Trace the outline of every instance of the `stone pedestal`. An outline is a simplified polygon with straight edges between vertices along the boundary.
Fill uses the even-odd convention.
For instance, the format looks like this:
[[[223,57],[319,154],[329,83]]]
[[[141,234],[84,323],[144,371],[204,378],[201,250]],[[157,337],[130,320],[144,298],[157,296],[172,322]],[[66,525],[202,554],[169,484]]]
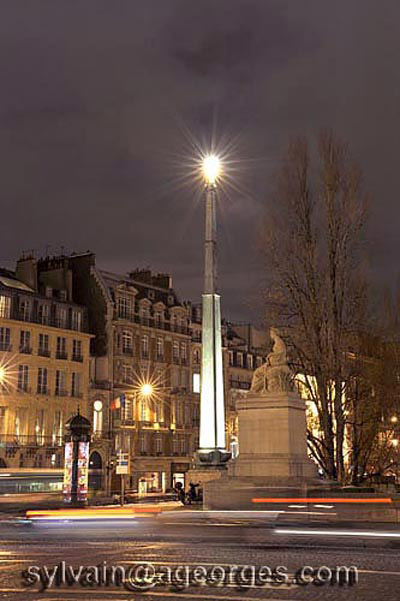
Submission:
[[[227,470],[220,479],[204,483],[204,507],[208,509],[260,509],[253,504],[252,499],[258,497],[303,497],[307,495],[307,489],[318,485],[316,465],[307,456],[305,404],[294,391],[283,391],[279,390],[259,395],[248,396],[237,401],[239,429],[239,457],[230,462]]]
[[[239,429],[239,457],[230,463],[228,470],[229,476],[244,477],[260,477],[282,482],[286,485],[301,485],[304,481],[317,476],[317,470],[315,465],[307,456],[305,405],[304,401],[300,399],[297,393],[289,391],[268,392],[262,396],[247,396],[247,398],[238,400],[237,405]]]

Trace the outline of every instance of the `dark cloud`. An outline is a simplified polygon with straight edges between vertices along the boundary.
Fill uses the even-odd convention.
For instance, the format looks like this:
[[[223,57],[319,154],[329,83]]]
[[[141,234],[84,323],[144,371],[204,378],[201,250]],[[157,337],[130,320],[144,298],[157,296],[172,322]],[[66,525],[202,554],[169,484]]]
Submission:
[[[201,291],[202,251],[202,206],[193,186],[180,184],[193,148],[188,142],[190,135],[202,145],[215,135],[228,141],[239,135],[234,157],[242,159],[235,174],[236,187],[220,200],[220,269],[224,311],[237,319],[258,319],[256,296],[261,274],[254,245],[257,225],[272,196],[272,177],[289,138],[298,133],[315,134],[321,127],[331,127],[346,140],[365,173],[365,185],[372,193],[370,234],[372,270],[378,284],[397,279],[399,253],[397,171],[399,151],[400,71],[398,67],[400,7],[397,1],[352,0],[287,2],[283,0],[148,0],[139,3],[128,0],[40,0],[3,0],[0,7],[0,263],[9,265],[23,248],[77,250],[95,249],[101,266],[123,272],[142,264],[171,271],[182,296],[198,298]]]

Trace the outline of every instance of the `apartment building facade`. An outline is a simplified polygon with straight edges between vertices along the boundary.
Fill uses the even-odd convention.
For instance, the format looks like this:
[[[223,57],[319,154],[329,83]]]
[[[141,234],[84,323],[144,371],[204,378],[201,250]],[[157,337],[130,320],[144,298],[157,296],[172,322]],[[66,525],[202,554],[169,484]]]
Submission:
[[[90,336],[87,332],[86,309],[69,300],[65,290],[55,290],[49,286],[43,286],[38,282],[34,259],[28,255],[19,261],[15,272],[0,268],[0,468],[59,468],[63,467],[64,435],[64,424],[79,406],[82,413],[87,411],[89,379],[89,346]]]

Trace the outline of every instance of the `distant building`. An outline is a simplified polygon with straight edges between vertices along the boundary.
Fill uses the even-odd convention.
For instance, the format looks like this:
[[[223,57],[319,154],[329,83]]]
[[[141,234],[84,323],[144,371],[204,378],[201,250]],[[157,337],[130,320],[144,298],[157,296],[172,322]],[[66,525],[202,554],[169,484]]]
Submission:
[[[47,257],[36,261],[37,281],[49,289],[62,291],[66,299],[86,308],[88,328],[91,335],[90,381],[87,388],[87,416],[92,423],[93,429],[90,458],[91,486],[111,492],[119,490],[120,482],[115,472],[118,451],[123,450],[130,454],[130,474],[127,478],[127,488],[141,492],[164,491],[170,488],[179,480],[183,482],[198,444],[201,355],[201,311],[199,305],[181,301],[172,285],[172,278],[166,274],[155,274],[147,269],[137,269],[124,276],[97,268],[95,254],[88,252],[69,256]],[[261,363],[265,354],[263,343],[265,337],[251,325],[237,325],[223,322],[223,349],[228,441],[234,453],[237,446],[237,432],[235,400],[240,391],[249,389],[254,368]],[[143,394],[143,384],[151,384],[150,394]]]
[[[63,445],[64,425],[68,418],[76,412],[78,404],[83,415],[88,412],[89,350],[90,336],[87,332],[87,312],[85,308],[73,302],[65,287],[54,288],[38,277],[36,260],[29,255],[19,259],[15,272],[0,268],[0,467],[15,468],[50,468],[63,467]]]

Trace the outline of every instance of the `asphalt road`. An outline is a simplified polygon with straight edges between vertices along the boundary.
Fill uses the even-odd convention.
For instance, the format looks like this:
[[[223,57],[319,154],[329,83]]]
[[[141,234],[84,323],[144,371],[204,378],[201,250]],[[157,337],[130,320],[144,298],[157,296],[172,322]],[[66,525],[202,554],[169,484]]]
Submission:
[[[370,537],[356,525],[344,528],[347,535],[339,535],[330,527],[314,526],[313,534],[307,534],[310,524],[282,525],[277,529],[274,523],[263,524],[234,519],[203,520],[194,516],[185,519],[178,517],[142,518],[129,522],[27,524],[11,520],[0,522],[0,598],[10,600],[34,600],[89,599],[93,601],[120,601],[134,598],[200,600],[225,599],[229,601],[256,599],[267,601],[312,599],[317,600],[397,601],[400,597],[400,537],[394,536],[400,532],[381,527]],[[319,568],[326,566],[320,573],[307,571],[304,578],[335,579],[335,567],[340,566],[356,566],[359,580],[351,586],[335,583],[299,583],[299,569],[304,566]],[[103,578],[112,565],[121,565],[124,571],[115,571],[116,585],[105,586]],[[47,583],[54,573],[53,585],[42,591],[36,580],[40,575]],[[279,579],[275,573],[275,582],[268,581],[267,566],[273,572],[277,566],[281,566]],[[70,565],[81,583],[68,584],[67,577],[71,578]],[[79,567],[98,566],[94,569],[78,572]],[[197,579],[197,585],[187,586],[190,579]],[[21,574],[30,567],[29,586],[28,577]],[[141,589],[152,587],[157,577],[159,583],[145,592]],[[63,569],[66,575],[63,583]]]

